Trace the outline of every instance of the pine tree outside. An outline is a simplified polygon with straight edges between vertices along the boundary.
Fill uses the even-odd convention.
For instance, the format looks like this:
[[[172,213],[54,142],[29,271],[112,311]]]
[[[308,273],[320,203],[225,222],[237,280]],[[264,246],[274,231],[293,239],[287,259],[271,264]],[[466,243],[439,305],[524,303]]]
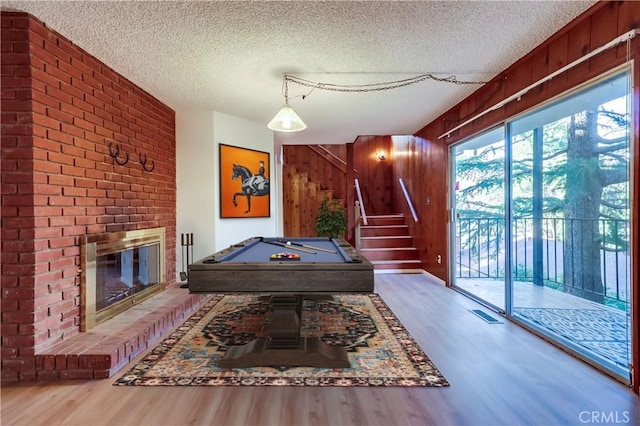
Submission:
[[[493,297],[492,304],[507,309],[505,288],[507,261],[511,271],[511,315],[536,307],[547,308],[544,303],[527,300],[546,289],[545,300],[557,303],[567,295],[581,302],[575,306],[595,306],[618,313],[626,328],[627,338],[620,346],[614,364],[629,359],[629,335],[631,262],[629,247],[631,233],[630,214],[629,83],[627,73],[621,73],[512,121],[505,126],[461,144],[451,152],[455,155],[455,189],[452,194],[456,217],[454,233],[456,285],[482,298]],[[509,233],[505,227],[505,218],[510,218]]]

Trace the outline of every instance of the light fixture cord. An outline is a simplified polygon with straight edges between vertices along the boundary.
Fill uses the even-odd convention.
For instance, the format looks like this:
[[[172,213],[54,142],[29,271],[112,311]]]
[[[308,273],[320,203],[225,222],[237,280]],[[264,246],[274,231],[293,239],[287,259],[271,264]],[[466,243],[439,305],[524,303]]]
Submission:
[[[459,85],[465,85],[474,84],[478,85],[487,83],[487,81],[476,81],[458,80],[456,76],[438,77],[430,73],[405,79],[387,82],[358,85],[342,85],[329,83],[315,82],[307,80],[287,74],[284,75],[285,93],[286,98],[287,82],[289,81],[305,87],[312,88],[308,94],[303,96],[303,98],[309,94],[315,89],[342,92],[361,93],[388,90],[404,87],[422,82],[427,80],[431,80]]]
[[[288,87],[287,80],[288,82],[287,75],[285,75],[283,81],[283,91],[285,99],[285,104],[289,105],[288,104]]]

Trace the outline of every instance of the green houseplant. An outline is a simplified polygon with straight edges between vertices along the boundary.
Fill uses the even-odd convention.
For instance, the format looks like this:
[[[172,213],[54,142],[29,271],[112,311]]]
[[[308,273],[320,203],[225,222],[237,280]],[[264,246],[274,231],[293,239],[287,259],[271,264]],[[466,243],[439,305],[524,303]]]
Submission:
[[[347,227],[347,221],[346,212],[342,204],[338,200],[326,198],[322,200],[316,219],[315,229],[318,237],[337,237],[342,238]]]

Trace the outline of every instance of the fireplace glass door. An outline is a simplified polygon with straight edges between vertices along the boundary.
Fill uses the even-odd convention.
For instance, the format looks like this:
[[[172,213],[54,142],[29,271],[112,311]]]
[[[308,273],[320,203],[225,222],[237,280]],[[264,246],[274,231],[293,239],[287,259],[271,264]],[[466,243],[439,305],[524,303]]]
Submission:
[[[143,291],[159,283],[159,259],[160,243],[137,247],[98,256],[96,263],[96,307],[99,311],[127,298]]]
[[[85,331],[113,317],[159,292],[165,289],[165,228],[148,229],[91,235],[86,236],[82,246],[81,326],[81,331]]]

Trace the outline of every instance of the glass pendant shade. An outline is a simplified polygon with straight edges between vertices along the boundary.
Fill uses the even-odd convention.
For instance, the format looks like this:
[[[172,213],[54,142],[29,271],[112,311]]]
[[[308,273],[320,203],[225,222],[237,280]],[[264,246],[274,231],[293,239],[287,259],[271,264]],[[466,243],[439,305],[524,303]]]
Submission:
[[[280,132],[295,132],[304,130],[307,126],[306,125],[292,108],[286,103],[280,110],[273,119],[269,122],[267,127],[272,130]]]

